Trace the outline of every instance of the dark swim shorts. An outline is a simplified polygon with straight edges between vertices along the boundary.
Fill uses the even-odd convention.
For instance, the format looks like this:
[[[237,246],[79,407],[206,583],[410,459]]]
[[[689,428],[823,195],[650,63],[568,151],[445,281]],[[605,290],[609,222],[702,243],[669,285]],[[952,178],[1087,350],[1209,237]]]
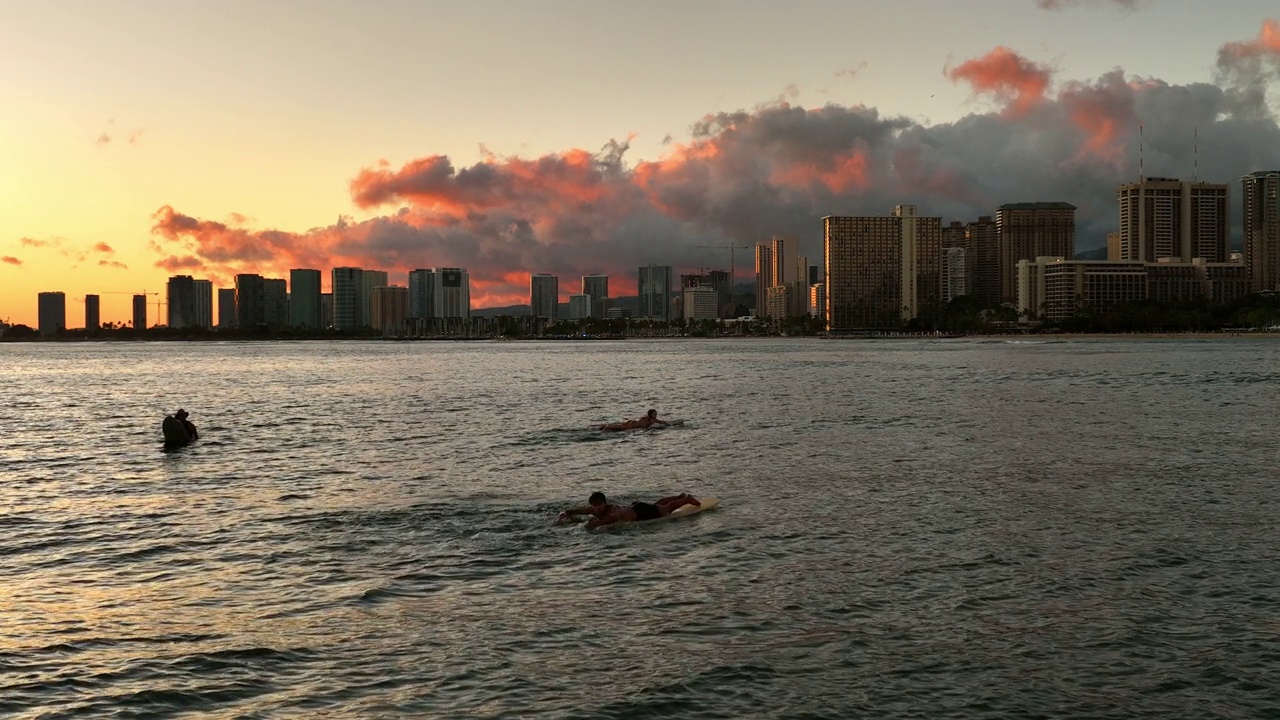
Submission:
[[[636,515],[638,521],[650,520],[660,518],[660,513],[659,508],[654,504],[643,502],[634,502],[631,506]]]

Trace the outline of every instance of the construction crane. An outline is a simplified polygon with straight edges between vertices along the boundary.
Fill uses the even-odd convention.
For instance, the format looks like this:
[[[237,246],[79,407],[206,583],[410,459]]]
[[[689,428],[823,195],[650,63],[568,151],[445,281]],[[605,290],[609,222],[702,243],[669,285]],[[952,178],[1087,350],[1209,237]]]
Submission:
[[[148,292],[144,290],[141,292],[115,291],[102,292],[98,294],[123,294],[133,296],[157,296],[157,299],[154,303],[156,316],[153,324],[158,324],[161,318],[160,307],[168,304],[159,299],[160,292]]]
[[[730,295],[735,291],[736,280],[735,263],[735,249],[749,249],[751,246],[715,245],[699,245],[698,248],[719,249],[728,249],[730,252]]]

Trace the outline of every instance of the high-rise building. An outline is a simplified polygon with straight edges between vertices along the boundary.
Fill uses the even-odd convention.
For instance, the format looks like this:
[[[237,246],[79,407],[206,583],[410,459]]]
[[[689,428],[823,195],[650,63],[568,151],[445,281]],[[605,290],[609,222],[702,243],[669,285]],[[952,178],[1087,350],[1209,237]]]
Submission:
[[[829,331],[896,327],[916,317],[925,305],[940,300],[941,217],[918,217],[915,206],[899,204],[889,216],[824,217],[824,248],[826,275],[826,320]]]
[[[271,327],[283,327],[288,325],[290,321],[289,300],[287,284],[285,279],[264,278],[262,282],[263,292],[263,317],[266,324]]]
[[[289,324],[294,327],[316,329],[321,328],[321,272],[317,269],[291,269],[289,281],[289,303],[290,313]]]
[[[810,265],[808,268],[808,284],[812,286],[821,282],[819,274],[819,267],[816,265]]]
[[[134,329],[147,329],[147,297],[144,293],[132,296],[132,321]]]
[[[334,326],[334,305],[332,293],[323,293],[321,297],[321,328],[326,330]]]
[[[238,274],[234,276],[235,284],[236,326],[248,330],[266,323],[266,293],[264,279],[260,274]]]
[[[970,271],[970,292],[979,308],[995,308],[1000,305],[1000,243],[998,226],[991,216],[980,216],[976,222],[969,223],[966,227],[966,249],[969,255],[967,260]]]
[[[1037,257],[1048,256],[1075,258],[1075,206],[1065,202],[1026,202],[1001,205],[997,212],[996,221],[999,236],[1000,258],[1000,286],[1001,302],[1016,303],[1018,290],[1018,260],[1034,261]]]
[[[942,259],[942,281],[941,298],[943,303],[949,303],[955,299],[969,294],[968,283],[968,271],[967,252],[965,247],[954,247],[944,248],[944,255]]]
[[[809,313],[812,316],[821,320],[825,320],[826,296],[824,283],[817,283],[810,286]]]
[[[396,335],[402,333],[408,313],[409,299],[408,288],[401,286],[381,286],[373,289],[371,297],[371,327],[381,332],[385,335]]]
[[[409,272],[409,319],[466,319],[470,318],[469,279],[467,270],[463,268],[448,268],[443,267],[432,269],[417,269]]]
[[[373,288],[388,286],[388,273],[385,271],[364,269],[361,275],[361,298],[362,326],[371,326],[371,301]]]
[[[717,319],[719,315],[719,296],[715,288],[708,285],[698,285],[683,288],[682,310],[684,319],[696,321],[712,319]]]
[[[768,312],[768,288],[772,285],[774,274],[773,252],[772,245],[768,243],[758,243],[755,248],[755,283],[756,305],[756,316],[762,318],[766,317]]]
[[[770,240],[771,254],[771,269],[770,286],[791,285],[797,280],[798,246],[798,241],[794,236],[776,235]]]
[[[638,267],[638,281],[637,285],[639,305],[638,317],[671,322],[671,300],[673,299],[672,266],[648,265]]]
[[[1121,234],[1117,231],[1108,233],[1106,239],[1107,244],[1106,249],[1107,255],[1106,260],[1114,262],[1121,260]]]
[[[798,241],[793,236],[774,235],[768,245],[761,244],[756,247],[756,266],[757,316],[774,318],[778,320],[806,315],[808,302],[809,268],[807,258],[797,253]],[[784,286],[788,288],[786,293],[771,292],[772,287]]]
[[[570,294],[567,310],[568,319],[573,320],[579,320],[591,318],[593,298],[589,295],[585,294]]]
[[[605,318],[610,302],[608,276],[601,274],[581,276],[581,294],[590,296],[592,300],[591,317],[601,319]]]
[[[194,279],[189,275],[170,276],[167,283],[167,323],[169,328],[183,328],[195,326],[196,306]]]
[[[1120,230],[1120,261],[1154,262],[1163,258],[1177,258],[1186,263],[1197,257],[1213,263],[1227,261],[1229,226],[1227,185],[1182,181],[1170,178],[1143,178],[1140,182],[1121,185],[1117,188]],[[1074,257],[1061,253],[1052,253],[1066,257]]]
[[[408,319],[429,319],[435,317],[436,311],[434,305],[434,275],[432,269],[412,269],[408,275]]]
[[[218,327],[221,329],[229,329],[237,327],[236,292],[234,288],[218,288]]]
[[[38,332],[43,335],[53,335],[66,328],[66,309],[65,294],[59,291],[38,293]]]
[[[942,238],[941,242],[943,274],[942,279],[942,297],[944,304],[954,298],[971,292],[972,280],[972,255],[969,251],[968,227],[960,221],[953,221],[942,228]],[[948,252],[953,249],[962,250],[964,265],[960,272],[959,285],[949,281],[949,272],[953,273],[950,278],[955,281],[955,268],[948,266]],[[953,294],[957,288],[964,290],[959,294]]]
[[[531,315],[535,318],[556,321],[558,313],[558,277],[550,274],[539,273],[531,275],[530,282],[530,299]]]
[[[362,278],[363,269],[351,267],[332,268],[333,327],[338,330],[353,330],[361,328],[364,316],[361,295],[363,283]]]
[[[469,273],[465,268],[451,267],[438,267],[434,270],[437,280],[435,284],[435,306],[437,317],[448,319],[470,319]]]
[[[730,285],[730,272],[721,270],[717,270],[704,273],[690,274],[681,274],[679,287],[682,293],[685,288],[704,286],[709,286],[717,292],[717,303],[718,313],[732,311]]]
[[[784,304],[774,306],[769,315],[779,320],[804,315],[807,304],[807,272],[808,268],[807,258],[798,254],[798,240],[792,236],[775,235],[771,240],[771,258],[772,272],[771,287],[782,286],[788,287]]]
[[[85,296],[85,330],[95,330],[100,328],[100,297],[95,294],[89,294]]]
[[[1265,171],[1253,173],[1242,177],[1243,231],[1243,257],[1254,291],[1280,291],[1280,171]]]
[[[212,281],[205,279],[193,279],[194,308],[194,325],[206,329],[212,328],[213,312],[213,290]]]

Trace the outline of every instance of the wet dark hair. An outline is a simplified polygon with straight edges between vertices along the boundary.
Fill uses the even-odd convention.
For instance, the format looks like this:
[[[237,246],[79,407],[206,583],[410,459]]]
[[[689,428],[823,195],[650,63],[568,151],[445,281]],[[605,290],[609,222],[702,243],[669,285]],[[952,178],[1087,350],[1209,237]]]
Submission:
[[[657,414],[656,410],[654,409],[650,409],[647,414],[648,415],[652,416]]]
[[[590,505],[605,504],[607,503],[606,497],[602,492],[596,491],[591,494],[588,501]]]

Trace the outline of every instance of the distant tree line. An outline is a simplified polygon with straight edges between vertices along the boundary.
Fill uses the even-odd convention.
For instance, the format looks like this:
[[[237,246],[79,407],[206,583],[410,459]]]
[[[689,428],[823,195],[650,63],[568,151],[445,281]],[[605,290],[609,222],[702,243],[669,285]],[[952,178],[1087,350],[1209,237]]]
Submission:
[[[1054,321],[1035,318],[1019,318],[1017,311],[1009,307],[982,307],[970,296],[959,297],[948,303],[928,306],[917,319],[907,324],[908,329],[954,333],[978,333],[1003,331],[1022,320],[1025,328],[1037,332],[1090,333],[1128,333],[1211,332],[1232,329],[1261,329],[1280,326],[1280,294],[1251,294],[1229,302],[1216,303],[1206,299],[1175,301],[1144,300],[1122,303],[1100,308],[1082,307],[1072,316]]]

